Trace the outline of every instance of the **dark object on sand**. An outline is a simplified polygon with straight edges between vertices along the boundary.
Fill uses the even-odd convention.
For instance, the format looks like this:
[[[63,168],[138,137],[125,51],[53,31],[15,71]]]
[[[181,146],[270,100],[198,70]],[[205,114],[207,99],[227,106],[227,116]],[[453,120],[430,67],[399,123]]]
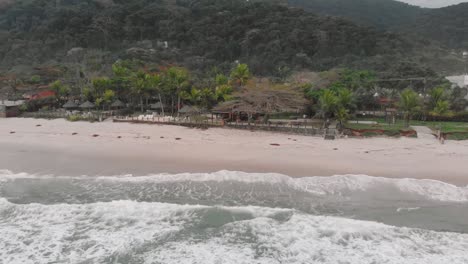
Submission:
[[[119,136],[116,138],[120,139],[123,137]]]
[[[269,145],[273,146],[280,146],[280,144],[275,143],[273,143]]]
[[[338,150],[338,148],[334,148],[334,150]]]
[[[10,131],[10,134],[15,134],[17,132],[13,131]]]
[[[175,138],[175,140],[181,140],[181,138]]]
[[[164,137],[162,136],[159,138],[164,139]]]
[[[42,125],[41,124],[37,124],[36,127],[41,127]]]
[[[91,136],[95,137],[99,137],[99,135],[97,134],[95,134]]]
[[[75,132],[73,133],[72,134],[72,135],[76,135],[79,134]]]

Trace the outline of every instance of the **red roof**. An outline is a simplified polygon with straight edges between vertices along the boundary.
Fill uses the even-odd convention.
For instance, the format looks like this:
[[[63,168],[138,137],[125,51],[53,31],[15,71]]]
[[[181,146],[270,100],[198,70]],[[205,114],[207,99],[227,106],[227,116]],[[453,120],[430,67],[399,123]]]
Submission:
[[[46,91],[42,91],[32,95],[30,99],[33,100],[41,99],[55,96],[55,92],[53,91],[48,90]]]
[[[378,99],[378,100],[380,104],[390,104],[395,102],[395,100],[389,98],[383,97],[381,98]]]

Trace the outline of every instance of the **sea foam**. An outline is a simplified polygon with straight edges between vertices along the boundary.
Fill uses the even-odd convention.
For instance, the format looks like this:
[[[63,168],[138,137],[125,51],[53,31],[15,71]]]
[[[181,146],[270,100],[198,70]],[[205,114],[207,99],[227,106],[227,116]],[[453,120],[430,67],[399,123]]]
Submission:
[[[0,185],[4,182],[17,179],[85,179],[100,182],[110,181],[121,182],[145,182],[158,183],[181,182],[233,182],[252,183],[283,184],[288,186],[288,187],[318,195],[341,195],[345,193],[354,193],[365,192],[376,189],[391,188],[407,194],[417,195],[430,200],[448,202],[468,202],[468,186],[462,187],[440,181],[424,179],[396,178],[373,177],[366,175],[351,175],[321,176],[294,178],[285,175],[273,173],[248,173],[232,171],[222,171],[211,173],[157,174],[145,176],[122,175],[120,176],[82,176],[76,177],[45,175],[39,175],[23,173],[13,173],[7,170],[0,170]]]
[[[187,205],[125,201],[85,204],[59,204],[51,205],[31,204],[17,205],[0,198],[0,259],[9,264],[26,263],[201,263],[209,264],[222,263],[293,263],[424,263],[468,263],[468,234],[437,232],[413,228],[395,227],[373,222],[347,219],[337,217],[308,215],[295,210],[248,206],[234,207]]]

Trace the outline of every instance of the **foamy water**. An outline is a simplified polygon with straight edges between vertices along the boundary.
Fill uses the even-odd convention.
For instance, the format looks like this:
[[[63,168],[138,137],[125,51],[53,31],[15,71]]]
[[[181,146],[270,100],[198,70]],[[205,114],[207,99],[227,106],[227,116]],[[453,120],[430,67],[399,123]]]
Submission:
[[[0,171],[0,263],[270,263],[468,263],[468,188],[427,180],[377,178],[363,175],[351,175],[328,177],[314,177],[295,179],[280,174],[253,174],[225,171],[209,174],[154,175],[141,177],[124,176],[106,177],[76,177],[17,174],[7,171]]]

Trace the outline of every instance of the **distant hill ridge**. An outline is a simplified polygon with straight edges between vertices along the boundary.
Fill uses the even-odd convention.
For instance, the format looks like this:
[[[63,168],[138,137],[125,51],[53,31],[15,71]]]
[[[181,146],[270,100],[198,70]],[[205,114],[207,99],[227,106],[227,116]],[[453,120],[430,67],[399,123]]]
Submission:
[[[362,25],[369,25],[381,29],[410,34],[423,37],[432,40],[436,40],[449,48],[460,49],[468,49],[468,3],[464,3],[436,9],[431,9],[423,8],[392,0],[287,0],[289,5],[302,8],[306,10],[317,14],[343,17]]]

